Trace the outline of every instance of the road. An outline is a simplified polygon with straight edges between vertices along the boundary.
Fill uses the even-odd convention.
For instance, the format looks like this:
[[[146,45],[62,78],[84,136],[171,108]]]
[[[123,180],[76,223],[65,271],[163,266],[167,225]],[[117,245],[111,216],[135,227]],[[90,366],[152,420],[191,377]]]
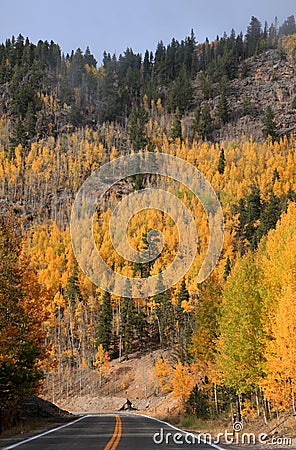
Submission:
[[[17,448],[21,450],[134,450],[145,450],[164,449],[169,448],[170,450],[196,448],[200,450],[209,450],[214,448],[222,450],[221,446],[213,444],[213,446],[203,443],[199,444],[197,438],[165,423],[149,417],[140,415],[125,413],[109,413],[111,414],[90,415],[79,418],[71,422],[54,429],[28,439],[5,447],[3,450],[7,450]]]

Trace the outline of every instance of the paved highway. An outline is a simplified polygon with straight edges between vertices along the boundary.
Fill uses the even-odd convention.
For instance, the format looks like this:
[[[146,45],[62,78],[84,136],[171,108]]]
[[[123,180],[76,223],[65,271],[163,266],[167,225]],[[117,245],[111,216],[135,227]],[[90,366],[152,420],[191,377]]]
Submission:
[[[109,413],[111,414],[90,415],[79,418],[71,422],[54,429],[20,442],[5,447],[4,450],[19,448],[19,450],[130,450],[179,449],[183,449],[196,448],[200,450],[209,450],[214,448],[222,450],[222,447],[214,444],[210,445],[203,443],[199,443],[197,438],[165,423],[149,417],[140,415],[125,413]]]

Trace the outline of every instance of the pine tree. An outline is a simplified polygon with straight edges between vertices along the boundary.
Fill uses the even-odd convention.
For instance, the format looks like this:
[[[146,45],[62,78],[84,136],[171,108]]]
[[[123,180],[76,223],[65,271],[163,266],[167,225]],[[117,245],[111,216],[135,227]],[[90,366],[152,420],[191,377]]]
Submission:
[[[218,105],[218,116],[224,126],[228,121],[229,119],[229,108],[226,95],[224,91],[223,91],[220,97]]]
[[[225,158],[224,149],[222,148],[220,152],[218,166],[218,171],[220,175],[224,174],[225,168]]]
[[[223,280],[226,281],[231,271],[231,262],[229,256],[228,256],[226,261],[224,269]]]
[[[250,57],[256,54],[260,51],[260,44],[262,33],[262,27],[260,22],[256,17],[252,16],[251,21],[247,29],[246,38],[247,42],[247,46],[248,56]]]
[[[264,126],[262,132],[263,130],[263,135],[266,140],[269,136],[272,138],[273,142],[274,141],[278,139],[277,128],[274,118],[274,114],[271,107],[269,105],[266,110],[265,115],[263,119],[263,124]]]
[[[137,309],[135,309],[135,337],[138,342],[138,346],[139,350],[143,349],[145,347],[147,340],[148,325],[147,322],[147,315],[145,314],[144,307],[138,305]]]
[[[246,240],[253,250],[256,248],[259,242],[257,233],[258,223],[262,210],[262,206],[261,195],[260,191],[257,187],[253,185],[252,188],[251,193],[247,196],[246,200],[242,199],[240,200],[238,209],[239,215],[239,235],[242,241]],[[245,246],[246,242],[243,242],[242,254],[245,250]]]
[[[112,330],[113,314],[111,302],[111,296],[109,292],[105,291],[102,296],[100,313],[98,319],[98,337],[97,341],[98,345],[102,345],[103,349],[109,353],[112,340]]]
[[[137,153],[140,149],[144,149],[146,146],[148,141],[146,127],[148,120],[148,113],[142,105],[141,107],[137,107],[132,109],[129,119],[129,138],[134,149]]]
[[[198,134],[200,130],[201,111],[201,103],[202,102],[198,101],[194,114],[193,129],[193,134],[195,138],[197,132],[197,134]]]
[[[71,307],[75,309],[76,302],[80,300],[81,300],[81,294],[79,285],[78,272],[78,267],[77,262],[75,262],[72,274],[68,279],[67,282],[66,291],[66,295],[70,302]]]
[[[261,240],[262,236],[266,235],[270,229],[274,229],[280,217],[281,211],[280,199],[273,194],[275,193],[271,193],[269,200],[265,206],[260,216],[260,224],[257,230],[257,238],[258,242]]]
[[[212,122],[213,120],[211,114],[210,108],[208,103],[203,104],[199,126],[199,134],[201,135],[202,139],[209,139],[212,131]]]
[[[154,296],[153,299],[156,304],[156,315],[158,326],[159,340],[161,347],[165,348],[170,344],[172,340],[172,336],[174,325],[174,317],[173,306],[171,302],[170,294],[169,290],[163,290],[163,291]],[[165,289],[163,282],[162,274],[159,272],[156,288],[156,290]]]
[[[193,95],[192,83],[190,78],[186,72],[185,66],[183,65],[180,73],[175,80],[171,85],[168,96],[169,107],[169,111],[174,111],[178,108],[181,113],[183,113],[191,107]]]
[[[182,128],[181,119],[182,117],[179,108],[177,108],[174,116],[174,120],[172,126],[171,133],[171,137],[174,142],[177,138],[178,139],[182,140]]]
[[[189,301],[190,297],[189,292],[186,286],[185,278],[183,278],[181,284],[180,290],[177,294],[177,302],[175,314],[176,328],[177,331],[176,336],[179,352],[178,358],[183,361],[188,361],[190,358],[189,346],[191,342],[192,328],[191,320],[191,315],[189,312],[185,312],[186,305]]]
[[[279,36],[291,35],[296,33],[296,27],[295,18],[293,14],[286,19],[280,27],[279,30]]]
[[[123,347],[123,352],[127,360],[129,355],[132,351],[132,346],[135,335],[134,330],[136,319],[136,311],[134,301],[131,295],[131,286],[128,280],[125,288],[124,297],[121,298],[121,332]]]
[[[186,284],[185,278],[183,278],[181,284],[180,289],[177,295],[177,300],[176,315],[176,319],[181,327],[184,323],[184,311],[182,307],[182,302],[184,301],[188,301],[189,299],[189,293]]]

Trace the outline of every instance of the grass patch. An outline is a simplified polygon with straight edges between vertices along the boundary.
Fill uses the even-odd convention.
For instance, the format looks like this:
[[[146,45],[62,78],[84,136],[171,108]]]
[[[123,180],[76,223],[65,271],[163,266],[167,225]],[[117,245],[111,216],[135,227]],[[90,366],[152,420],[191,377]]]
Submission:
[[[29,433],[34,431],[38,431],[43,432],[67,422],[73,420],[73,417],[57,417],[53,418],[33,418],[29,420],[24,420],[20,422],[15,426],[5,430],[0,434],[0,439],[6,439],[18,435]]]
[[[21,422],[13,427],[5,430],[0,434],[0,440],[2,437],[2,439],[13,436],[19,434],[24,434],[39,428],[39,427],[43,427],[49,424],[48,420],[44,419],[33,419],[29,421],[26,421],[28,420]]]
[[[189,415],[187,416],[181,417],[181,418],[178,424],[181,427],[185,428],[201,430],[209,428],[210,422],[198,418],[195,416]]]

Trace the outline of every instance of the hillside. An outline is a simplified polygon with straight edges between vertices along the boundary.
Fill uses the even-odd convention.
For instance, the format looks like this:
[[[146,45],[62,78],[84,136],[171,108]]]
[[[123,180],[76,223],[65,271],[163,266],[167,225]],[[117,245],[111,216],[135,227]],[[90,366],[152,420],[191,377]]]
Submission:
[[[296,29],[294,16],[290,16],[281,26],[264,26],[253,16],[245,34],[232,32],[211,42],[197,43],[193,30],[181,43],[172,38],[171,44],[158,43],[155,53],[135,54],[130,47],[120,56],[104,53],[100,67],[89,49],[65,55],[57,43],[44,41],[34,44],[20,35],[0,45],[0,413],[5,410],[0,427],[9,427],[19,419],[17,406],[24,397],[36,393],[68,410],[117,410],[128,397],[139,410],[159,414],[177,411],[202,419],[229,418],[235,413],[246,421],[257,416],[266,424],[287,415],[295,415],[296,332],[295,283],[296,251],[296,141],[295,137],[296,89],[295,69]],[[93,247],[85,236],[83,227],[70,228],[69,223],[74,199],[83,182],[97,169],[118,158],[129,154],[150,155],[166,154],[184,160],[188,179],[189,164],[202,173],[217,195],[224,214],[224,244],[217,264],[207,279],[199,283],[198,275],[208,249],[211,225],[199,199],[189,186],[158,173],[135,174],[113,184],[104,197],[94,198],[98,203],[92,219]],[[72,245],[73,230],[77,231],[82,263],[90,264],[98,253],[112,270],[125,277],[125,286],[117,296],[111,288],[106,292],[88,278],[77,262]],[[155,193],[159,202],[161,189],[183,205],[183,211],[165,201],[156,207],[142,208],[121,228],[121,214],[114,208],[140,192],[144,187]],[[186,236],[190,242],[188,253],[194,252],[192,264],[178,282],[168,285],[162,273],[171,266]],[[146,257],[133,260],[116,252],[110,236],[110,221],[115,219],[122,240]],[[131,286],[131,279],[155,277],[157,288],[149,296]],[[162,232],[164,243],[161,253],[154,252],[160,240],[155,229]],[[212,214],[212,199],[205,195],[203,199]],[[185,209],[193,215],[190,229]]]
[[[272,106],[275,122],[277,126],[277,132],[280,136],[291,133],[295,134],[296,128],[295,122],[296,114],[295,102],[296,94],[296,79],[295,64],[293,60],[287,57],[279,48],[275,50],[270,50],[260,55],[247,59],[243,64],[243,68],[245,72],[244,76],[230,81],[227,90],[227,99],[230,111],[230,121],[219,130],[215,130],[214,137],[215,141],[238,138],[244,134],[249,137],[252,136],[256,140],[261,140],[263,136],[262,130],[264,117],[268,106]],[[220,97],[216,96],[210,102],[212,114],[216,116]],[[197,89],[197,97],[202,98],[202,92]]]
[[[169,357],[169,351],[156,350],[146,353],[136,353],[130,355],[128,361],[120,361],[117,359],[112,360],[108,373],[104,374],[101,388],[99,385],[99,372],[90,374],[81,372],[81,380],[77,381],[76,385],[69,387],[68,393],[64,385],[56,385],[54,394],[51,386],[43,392],[43,396],[48,399],[53,398],[58,405],[63,408],[67,405],[68,409],[74,412],[87,412],[118,411],[125,403],[127,398],[132,402],[133,406],[138,412],[142,412],[163,417],[180,413],[177,400],[173,398],[171,393],[164,394],[162,391],[154,373],[155,363],[160,356]]]

